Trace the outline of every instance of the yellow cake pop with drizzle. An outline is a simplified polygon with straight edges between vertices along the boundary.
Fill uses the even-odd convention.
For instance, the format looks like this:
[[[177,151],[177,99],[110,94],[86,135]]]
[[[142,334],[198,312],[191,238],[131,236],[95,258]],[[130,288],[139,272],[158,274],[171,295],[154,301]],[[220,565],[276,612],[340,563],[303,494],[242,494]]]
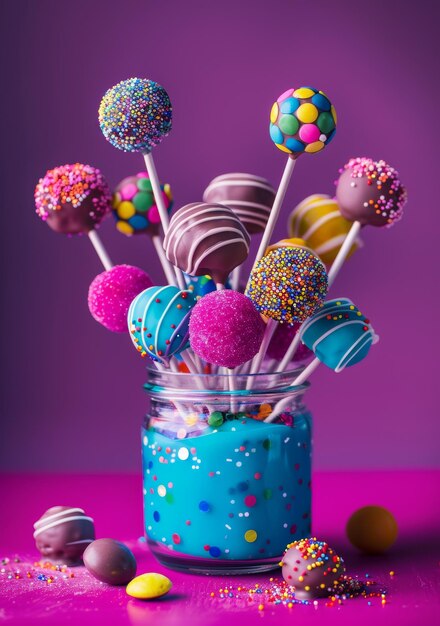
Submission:
[[[323,194],[315,194],[306,198],[294,208],[289,217],[288,224],[289,236],[295,238],[301,238],[305,240],[305,245],[312,249],[322,260],[328,266],[332,264],[338,252],[350,229],[352,224],[341,215],[338,204],[335,199]],[[363,244],[358,238],[351,248],[349,256]]]

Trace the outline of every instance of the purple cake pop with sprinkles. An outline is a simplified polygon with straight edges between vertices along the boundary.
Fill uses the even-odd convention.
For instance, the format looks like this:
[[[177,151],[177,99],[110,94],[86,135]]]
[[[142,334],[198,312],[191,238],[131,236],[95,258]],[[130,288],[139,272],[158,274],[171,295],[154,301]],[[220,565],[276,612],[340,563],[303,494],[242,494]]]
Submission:
[[[136,296],[154,284],[148,274],[141,269],[130,265],[118,265],[96,276],[89,287],[88,298],[88,304],[90,312],[94,319],[112,332],[124,333],[128,332],[127,325],[127,315],[131,303]]]
[[[131,78],[119,83],[107,91],[101,101],[99,109],[99,124],[106,139],[115,147],[124,151],[148,153],[155,147],[160,144],[163,138],[168,135],[172,127],[172,108],[169,96],[163,87],[150,79]]]
[[[39,180],[35,190],[35,202],[37,214],[53,231],[68,235],[88,233],[96,228],[102,220],[111,210],[111,194],[107,183],[99,169],[79,163],[60,166],[48,171],[44,177]]]
[[[265,329],[265,324],[248,297],[238,292],[231,290],[222,290],[210,293],[199,300],[192,312],[189,325],[191,347],[196,354],[207,362],[232,369],[253,358],[259,350]]]
[[[397,171],[383,160],[375,161],[364,157],[351,159],[340,170],[340,176],[336,183],[336,196],[341,214],[348,220],[352,222],[356,221],[363,225],[369,225],[378,227],[385,226],[390,227],[402,218],[403,208],[407,199],[407,193],[401,182]]]

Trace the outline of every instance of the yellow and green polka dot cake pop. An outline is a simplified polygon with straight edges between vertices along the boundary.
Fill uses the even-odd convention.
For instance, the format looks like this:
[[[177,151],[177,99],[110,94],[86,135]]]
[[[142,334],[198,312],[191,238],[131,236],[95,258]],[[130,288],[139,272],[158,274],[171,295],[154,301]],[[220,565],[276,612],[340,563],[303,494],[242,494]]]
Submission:
[[[160,218],[150,179],[144,171],[133,176],[127,177],[120,182],[115,189],[112,200],[113,212],[116,222],[116,226],[119,231],[128,236],[136,234],[148,234],[153,237],[159,234]],[[160,185],[166,210],[171,213],[173,203],[171,189],[168,184]]]
[[[289,89],[283,93],[273,105],[270,114],[270,135],[272,140],[279,149],[295,158],[304,153],[315,153],[321,151],[333,138],[336,131],[336,125],[337,121],[335,108],[324,93],[312,87],[301,87],[297,89]]]
[[[306,198],[294,208],[289,217],[288,224],[289,236],[295,238],[300,237],[304,239],[307,246],[315,252],[327,266],[332,264],[351,227],[352,223],[345,219],[340,212],[338,202],[329,196],[322,194],[315,194]],[[362,244],[359,238],[351,246],[349,257]]]

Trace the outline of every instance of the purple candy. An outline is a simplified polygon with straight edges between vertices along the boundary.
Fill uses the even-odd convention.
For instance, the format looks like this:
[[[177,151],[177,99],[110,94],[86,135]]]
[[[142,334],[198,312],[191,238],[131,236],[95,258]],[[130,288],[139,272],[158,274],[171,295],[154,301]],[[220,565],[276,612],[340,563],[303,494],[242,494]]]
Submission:
[[[295,337],[301,325],[302,324],[296,323],[292,325],[284,324],[277,324],[275,332],[272,338],[267,351],[267,355],[270,359],[274,359],[278,361],[282,360],[285,354]],[[300,362],[305,360],[309,357],[313,357],[313,352],[308,349],[304,344],[300,343],[292,359],[295,362]]]

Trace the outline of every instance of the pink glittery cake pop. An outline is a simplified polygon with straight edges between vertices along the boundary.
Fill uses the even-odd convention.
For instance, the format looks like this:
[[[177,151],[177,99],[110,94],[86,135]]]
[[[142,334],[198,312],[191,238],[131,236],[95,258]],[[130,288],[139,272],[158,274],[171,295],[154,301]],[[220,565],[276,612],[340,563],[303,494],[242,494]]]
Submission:
[[[268,358],[278,361],[282,361],[288,349],[292,343],[301,325],[297,322],[292,325],[284,324],[277,324],[276,328],[267,350],[267,354]],[[306,347],[305,344],[299,343],[299,344],[292,358],[293,361],[298,362],[303,362],[309,358],[313,358],[313,352]]]
[[[110,331],[122,333],[127,332],[127,314],[132,300],[140,293],[153,285],[149,276],[142,269],[127,265],[117,265],[95,277],[89,288],[88,297],[88,306],[93,318]]]
[[[232,369],[253,358],[259,350],[266,326],[249,298],[238,292],[229,289],[220,291],[212,292],[201,298],[192,311],[189,325],[190,341],[191,347],[196,354],[207,362]]]
[[[48,171],[45,176],[39,180],[35,190],[35,197],[36,213],[54,231],[68,235],[88,233],[94,229],[111,210],[111,194],[107,183],[99,169],[79,163],[60,166]]]

